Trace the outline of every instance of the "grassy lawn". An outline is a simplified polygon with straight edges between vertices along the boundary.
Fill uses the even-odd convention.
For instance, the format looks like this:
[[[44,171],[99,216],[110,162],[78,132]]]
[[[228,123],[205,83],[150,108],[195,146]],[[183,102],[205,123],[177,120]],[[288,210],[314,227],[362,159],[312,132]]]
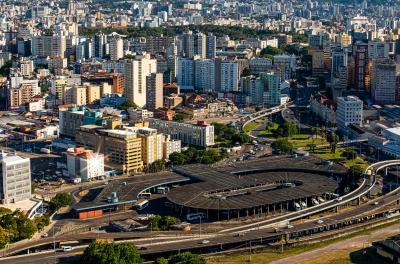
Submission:
[[[327,144],[326,140],[322,138],[311,138],[310,135],[299,134],[290,138],[289,141],[293,144],[294,148],[306,147],[311,144],[315,144],[316,146],[320,145]]]
[[[269,123],[265,131],[260,132],[260,136],[261,135],[268,138],[272,138],[274,137],[273,133],[275,129],[276,130],[279,126],[279,124],[275,123]]]
[[[323,159],[330,160],[341,163],[348,167],[350,167],[354,165],[359,165],[364,169],[365,169],[369,166],[368,162],[359,157],[353,160],[352,159],[348,160],[345,158],[341,156],[345,149],[343,148],[337,148],[335,153],[331,153],[330,149],[316,149],[314,153],[313,154]]]
[[[374,231],[375,231],[396,225],[399,223],[395,222],[375,227],[338,238],[333,239],[310,245],[306,245],[287,249],[282,252],[256,252],[250,255],[249,252],[224,256],[209,257],[207,261],[208,264],[215,264],[219,263],[228,264],[240,264],[244,263],[261,264],[269,263],[273,261],[300,254],[309,251],[325,247],[338,242],[360,236],[369,235]],[[330,263],[328,264],[357,263],[384,263],[381,258],[376,256],[373,252],[369,251],[365,255],[359,250],[354,251],[354,248],[348,248],[348,249],[326,254],[317,258],[313,258],[299,263],[306,264],[323,264]],[[383,237],[375,240],[383,239]]]
[[[248,133],[256,128],[261,125],[264,121],[259,119],[260,120],[255,120],[249,123],[245,126],[244,127],[244,132],[247,133]]]

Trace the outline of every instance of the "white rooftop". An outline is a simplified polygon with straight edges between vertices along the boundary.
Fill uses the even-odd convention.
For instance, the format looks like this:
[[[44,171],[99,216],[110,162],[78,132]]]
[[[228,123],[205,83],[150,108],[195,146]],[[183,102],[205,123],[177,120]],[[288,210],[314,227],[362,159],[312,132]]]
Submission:
[[[392,127],[394,128],[391,128],[385,129],[389,132],[400,136],[400,127]]]

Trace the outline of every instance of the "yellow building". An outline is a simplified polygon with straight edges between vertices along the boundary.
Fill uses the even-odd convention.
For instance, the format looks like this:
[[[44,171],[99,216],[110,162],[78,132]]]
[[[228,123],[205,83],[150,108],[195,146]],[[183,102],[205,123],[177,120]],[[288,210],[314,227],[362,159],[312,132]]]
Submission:
[[[64,88],[67,84],[67,81],[64,79],[57,79],[59,80],[55,80],[54,85],[56,94],[56,98],[60,100],[63,100]]]
[[[346,33],[344,32],[339,35],[339,40],[338,42],[344,47],[349,47],[352,43],[352,37]]]
[[[104,129],[100,126],[90,125],[86,125],[79,128],[76,133],[76,141],[79,146],[83,146],[87,148],[92,149],[96,152],[104,154],[105,158],[105,164],[123,172],[129,175],[143,170],[142,151],[142,138],[137,133],[123,129]]]
[[[101,90],[100,86],[92,85],[88,84],[90,85],[85,85],[86,87],[86,92],[87,104],[90,104],[96,101],[96,100],[100,100],[101,96]]]

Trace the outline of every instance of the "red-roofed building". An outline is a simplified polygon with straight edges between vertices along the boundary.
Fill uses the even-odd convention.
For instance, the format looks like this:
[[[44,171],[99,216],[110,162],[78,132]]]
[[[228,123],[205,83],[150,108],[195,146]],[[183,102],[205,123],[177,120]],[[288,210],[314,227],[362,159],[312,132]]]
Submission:
[[[100,153],[95,153],[82,147],[72,149],[68,150],[67,155],[67,162],[68,172],[70,176],[73,180],[80,179],[80,181],[88,181],[91,179],[103,176],[104,174],[104,155]]]

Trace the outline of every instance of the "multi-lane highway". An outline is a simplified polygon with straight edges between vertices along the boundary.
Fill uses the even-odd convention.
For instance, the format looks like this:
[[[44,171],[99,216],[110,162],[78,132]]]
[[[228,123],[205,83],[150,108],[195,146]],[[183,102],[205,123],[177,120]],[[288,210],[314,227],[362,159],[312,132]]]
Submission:
[[[328,232],[332,232],[332,230],[341,229],[358,224],[380,221],[391,218],[396,219],[400,218],[400,188],[399,188],[372,201],[321,219],[317,222],[314,220],[301,223],[296,223],[295,221],[304,217],[314,215],[327,210],[332,209],[358,199],[362,196],[367,194],[375,184],[375,174],[379,171],[389,166],[400,165],[400,160],[392,160],[376,163],[367,168],[366,173],[367,177],[356,190],[336,200],[331,201],[300,211],[288,214],[272,219],[262,221],[234,228],[226,229],[217,234],[200,237],[177,237],[163,238],[155,237],[150,240],[139,240],[136,232],[136,240],[133,233],[119,233],[111,235],[113,238],[134,240],[135,244],[142,247],[141,253],[145,256],[154,256],[188,250],[199,252],[203,252],[228,249],[244,245],[249,243],[258,244],[262,243],[280,241],[284,236],[289,239],[298,237],[309,236],[315,233]],[[57,252],[51,251],[0,259],[0,263],[39,263],[43,264],[48,263],[53,263],[56,259],[62,263],[68,263],[69,257],[81,254],[85,246],[83,245],[70,252]],[[278,223],[288,223],[292,223],[292,228],[277,229],[273,227]],[[84,237],[86,234],[80,234],[66,239],[78,239]],[[104,234],[100,237],[106,237],[110,235]]]

